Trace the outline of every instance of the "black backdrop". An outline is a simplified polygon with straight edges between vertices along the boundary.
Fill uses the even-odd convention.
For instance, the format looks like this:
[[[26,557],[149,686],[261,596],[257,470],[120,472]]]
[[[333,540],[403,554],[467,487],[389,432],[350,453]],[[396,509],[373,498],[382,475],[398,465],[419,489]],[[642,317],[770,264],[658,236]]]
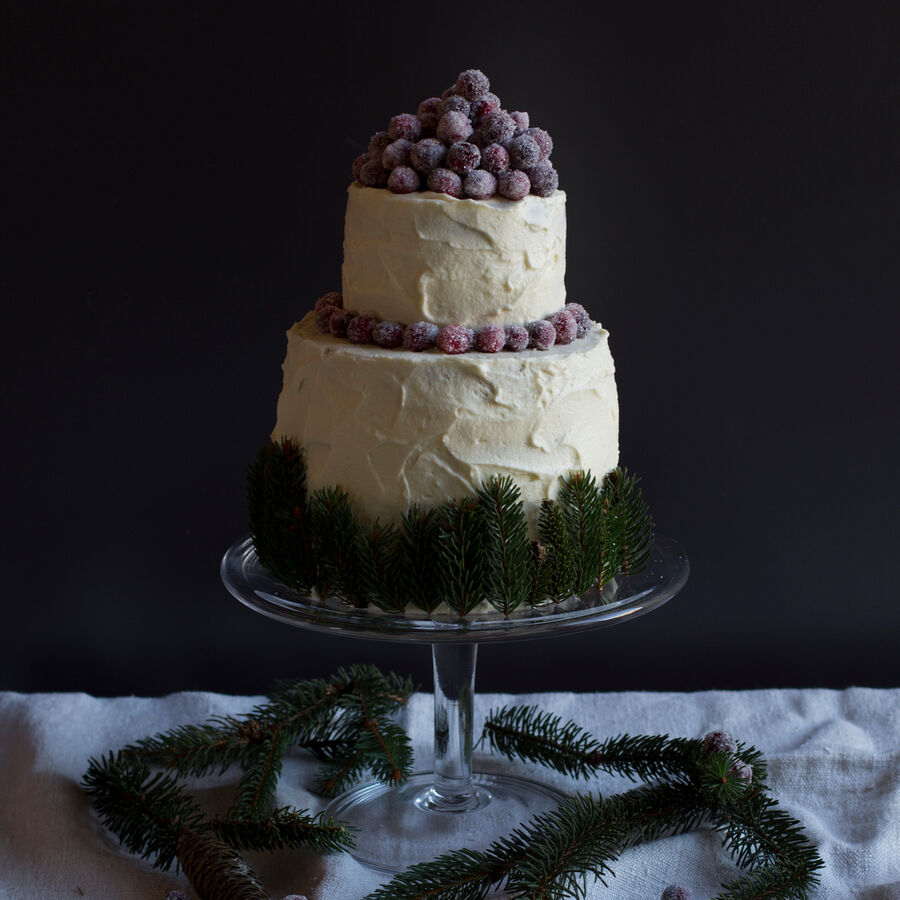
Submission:
[[[444,89],[464,67],[482,67],[509,108],[523,108],[556,139],[555,160],[569,198],[568,291],[611,331],[620,394],[622,461],[641,476],[660,531],[680,540],[693,562],[689,586],[673,603],[629,626],[575,637],[485,647],[479,665],[480,689],[517,691],[897,684],[897,356],[899,16],[896,3],[598,4],[587,14],[565,4],[332,4],[253,8],[247,4],[161,14],[158,4],[4,4],[4,213],[2,622],[1,689],[156,694],[186,688],[256,693],[277,677],[323,675],[337,665],[364,659],[429,680],[427,649],[313,635],[255,616],[227,596],[217,577],[220,554],[245,528],[243,471],[272,428],[286,329],[322,292],[339,286],[344,195],[352,159],[389,117]]]

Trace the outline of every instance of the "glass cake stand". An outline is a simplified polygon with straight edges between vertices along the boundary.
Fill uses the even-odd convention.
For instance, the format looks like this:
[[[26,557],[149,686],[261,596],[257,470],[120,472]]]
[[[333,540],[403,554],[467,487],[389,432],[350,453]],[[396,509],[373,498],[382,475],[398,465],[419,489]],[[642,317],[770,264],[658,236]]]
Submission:
[[[390,641],[431,643],[434,669],[434,771],[417,773],[399,787],[372,782],[345,792],[331,802],[326,813],[358,827],[356,860],[389,874],[458,848],[482,849],[536,814],[553,808],[566,797],[553,787],[511,774],[472,771],[475,666],[478,643],[552,636],[617,625],[656,609],[674,596],[685,584],[690,569],[686,555],[674,540],[656,536],[647,566],[639,573],[619,576],[600,591],[593,589],[560,603],[520,608],[508,616],[496,611],[471,614],[463,620],[454,613],[425,613],[389,614],[377,609],[354,609],[337,599],[320,600],[296,594],[278,581],[260,564],[249,536],[232,545],[221,562],[221,576],[230,594],[255,611],[285,624],[346,636]]]

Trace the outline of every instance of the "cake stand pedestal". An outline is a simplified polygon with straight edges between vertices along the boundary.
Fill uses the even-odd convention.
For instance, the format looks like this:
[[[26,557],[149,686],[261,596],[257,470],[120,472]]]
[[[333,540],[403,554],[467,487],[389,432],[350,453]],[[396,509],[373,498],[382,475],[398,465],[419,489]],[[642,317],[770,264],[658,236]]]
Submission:
[[[544,637],[606,627],[629,621],[662,605],[674,596],[688,579],[689,565],[684,552],[673,540],[657,536],[647,566],[638,574],[620,575],[601,590],[592,590],[559,603],[520,608],[508,616],[494,610],[461,618],[455,614],[430,614],[417,610],[408,614],[388,614],[376,609],[353,609],[333,598],[321,600],[300,596],[274,579],[258,560],[249,537],[237,542],[227,551],[221,565],[222,579],[231,594],[251,609],[285,624],[354,637],[431,644],[434,667],[434,771],[417,773],[400,787],[374,783],[351,789],[334,799],[326,812],[359,828],[354,858],[366,865],[390,874],[448,851],[462,848],[483,849],[536,814],[551,809],[565,798],[565,794],[539,782],[510,774],[473,772],[472,762],[475,667],[479,643]]]

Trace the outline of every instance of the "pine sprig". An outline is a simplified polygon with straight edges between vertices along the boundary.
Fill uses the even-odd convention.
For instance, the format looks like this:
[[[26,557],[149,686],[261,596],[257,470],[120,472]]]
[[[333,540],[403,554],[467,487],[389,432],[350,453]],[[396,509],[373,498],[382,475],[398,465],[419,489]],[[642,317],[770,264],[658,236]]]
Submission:
[[[603,499],[594,477],[588,472],[578,472],[564,479],[559,498],[568,534],[573,551],[575,572],[574,591],[580,594],[599,581],[602,563],[603,533]]]
[[[208,827],[216,837],[239,850],[248,851],[272,851],[284,848],[297,848],[305,846],[319,853],[329,853],[353,848],[355,844],[353,828],[321,813],[310,815],[307,810],[300,810],[288,806],[273,810],[266,819],[252,819],[234,818],[230,816],[215,817],[208,822]]]
[[[562,510],[559,505],[550,500],[543,500],[538,515],[538,528],[541,544],[547,550],[538,574],[536,596],[538,602],[548,598],[560,601],[571,597],[575,591],[576,564],[575,555]]]
[[[620,466],[608,473],[604,480],[601,495],[601,504],[604,520],[602,532],[603,559],[601,571],[602,586],[614,577],[620,571],[626,574],[639,572],[646,563],[652,550],[653,533],[652,518],[638,486],[638,478]]]
[[[360,559],[360,527],[352,510],[349,497],[340,487],[328,486],[313,493],[310,503],[312,525],[315,537],[315,550],[319,566],[320,590],[323,595],[334,593],[348,600],[354,607],[361,608],[366,605],[363,576]]]
[[[431,612],[441,601],[441,595],[438,589],[439,569],[438,540],[439,526],[437,510],[423,510],[414,505],[402,518],[398,578],[403,607],[411,605]]]
[[[481,508],[476,500],[470,498],[442,504],[438,514],[438,577],[442,599],[462,617],[485,599],[485,567],[484,560],[485,526]]]
[[[268,816],[281,774],[284,758],[289,743],[290,733],[286,730],[277,730],[273,729],[264,740],[254,746],[244,759],[245,771],[239,783],[233,807],[233,818],[251,821],[260,820]]]
[[[398,575],[401,570],[400,557],[403,547],[396,529],[391,525],[383,526],[377,522],[369,530],[361,530],[359,556],[362,569],[363,595],[367,601],[388,612],[402,612],[404,604],[400,591]]]

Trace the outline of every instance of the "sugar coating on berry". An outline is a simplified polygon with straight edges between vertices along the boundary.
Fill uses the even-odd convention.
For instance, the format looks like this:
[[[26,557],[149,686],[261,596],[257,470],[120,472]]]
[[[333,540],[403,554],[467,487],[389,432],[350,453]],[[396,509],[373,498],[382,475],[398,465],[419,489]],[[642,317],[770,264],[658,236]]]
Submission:
[[[541,152],[540,161],[546,160],[551,155],[553,147],[553,142],[551,136],[543,129],[535,127],[528,127],[524,133],[530,136],[535,140],[539,147]]]
[[[336,337],[346,337],[349,323],[357,314],[351,311],[350,310],[335,310],[328,321],[329,332]]]
[[[510,141],[507,148],[509,153],[511,163],[516,169],[528,169],[540,162],[541,151],[534,138],[526,134],[521,134]]]
[[[516,127],[515,136],[519,135],[529,128],[529,115],[527,111],[511,111],[510,115],[516,123]]]
[[[752,765],[741,760],[736,760],[729,770],[729,774],[736,779],[751,783],[753,776],[753,770]]]
[[[321,333],[328,333],[330,330],[330,318],[337,312],[341,310],[343,301],[341,295],[336,292],[330,292],[317,299],[315,306],[315,319],[317,327]]]
[[[420,186],[420,176],[415,170],[408,166],[402,165],[392,170],[387,181],[387,186],[393,193],[402,194],[406,194],[416,192]]]
[[[484,116],[479,122],[479,132],[483,140],[487,143],[504,143],[514,136],[516,128],[515,120],[506,112],[501,109]]]
[[[448,144],[466,140],[472,134],[473,128],[467,116],[457,111],[450,111],[443,114],[438,122],[436,129],[437,138]]]
[[[477,69],[469,69],[460,73],[456,82],[456,93],[469,100],[474,100],[483,96],[489,92],[490,88],[490,82],[486,75],[481,71]]]
[[[474,335],[472,330],[463,325],[451,324],[440,328],[436,341],[436,346],[444,353],[454,355],[466,353],[472,346]]]
[[[377,321],[373,318],[365,315],[357,315],[349,321],[347,325],[346,336],[352,343],[361,344],[366,344],[371,343],[372,334],[372,330]]]
[[[437,97],[430,97],[421,102],[417,110],[417,117],[422,124],[423,128],[434,129],[442,113],[441,108],[441,98]]]
[[[357,156],[352,165],[352,172],[354,180],[359,180],[359,175],[362,165],[369,161],[370,157],[367,152]]]
[[[505,328],[506,334],[506,338],[505,349],[516,352],[526,349],[528,346],[530,338],[527,327],[523,325],[510,325]]]
[[[509,155],[507,150],[500,143],[491,143],[482,148],[481,153],[481,168],[496,176],[505,171],[509,168]]]
[[[455,110],[462,113],[467,117],[471,117],[471,104],[469,100],[457,94],[451,94],[441,102],[441,114]]]
[[[333,306],[339,308],[343,308],[343,298],[341,292],[331,291],[324,294],[317,299],[314,308],[318,311],[322,306],[327,305]]]
[[[435,346],[436,339],[440,328],[432,323],[421,321],[406,326],[403,332],[403,348],[413,351],[421,352]]]
[[[462,192],[462,182],[460,176],[446,168],[436,168],[428,175],[428,188],[432,191],[439,193],[444,193],[457,198],[461,196]]]
[[[501,107],[501,103],[499,97],[495,94],[489,92],[471,103],[471,109],[470,116],[476,121],[489,114],[498,111]]]
[[[556,333],[555,344],[566,345],[572,343],[575,339],[577,335],[577,324],[575,318],[572,313],[566,310],[562,310],[549,315],[547,319],[555,329]]]
[[[373,158],[371,158],[360,167],[359,176],[359,181],[366,186],[371,187],[383,187],[386,185],[389,171],[382,166],[380,162]]]
[[[548,320],[540,320],[534,322],[528,323],[527,327],[529,336],[528,348],[540,350],[548,350],[554,345],[556,337],[556,329]]]
[[[391,118],[388,129],[388,134],[392,140],[405,139],[415,142],[421,138],[422,124],[415,115],[408,113],[402,113]]]
[[[372,159],[379,160],[384,150],[393,140],[387,131],[377,131],[370,139],[367,151]]]
[[[414,145],[412,141],[402,138],[392,142],[386,147],[382,153],[381,161],[384,168],[393,169],[399,166],[404,166],[409,164],[410,151]]]
[[[481,151],[473,143],[461,141],[451,145],[447,152],[447,167],[458,174],[463,175],[474,170],[479,166],[481,159]]]
[[[574,302],[569,302],[565,304],[565,309],[572,314],[576,322],[576,338],[583,338],[590,330],[593,323],[585,308],[581,304]]]
[[[169,890],[165,896],[165,900],[190,900],[190,896],[182,890]]]
[[[378,322],[372,329],[372,342],[381,347],[388,349],[394,349],[401,346],[403,341],[403,328],[399,323],[387,321],[388,322]]]
[[[506,343],[506,331],[503,326],[493,325],[489,325],[480,328],[475,331],[474,343],[475,349],[481,352],[492,353],[496,353],[503,349]]]
[[[410,165],[420,173],[427,174],[442,165],[446,157],[447,149],[441,141],[434,138],[426,138],[414,144],[410,152]]]
[[[687,888],[683,886],[674,884],[670,884],[662,892],[660,900],[690,900],[691,896],[691,891]]]
[[[495,176],[488,172],[482,169],[477,169],[466,174],[463,183],[463,192],[464,196],[477,200],[486,200],[493,196],[496,192],[497,182]]]
[[[737,751],[737,743],[734,737],[726,731],[722,730],[708,732],[702,739],[702,750],[706,753],[733,753]]]
[[[307,900],[306,895],[290,894],[282,898],[282,900]]]
[[[528,176],[531,183],[531,193],[543,197],[549,197],[557,190],[559,183],[558,174],[548,159],[526,170]]]
[[[530,191],[530,181],[527,175],[522,170],[508,170],[497,175],[497,190],[500,195],[512,200],[520,200],[527,196]]]

